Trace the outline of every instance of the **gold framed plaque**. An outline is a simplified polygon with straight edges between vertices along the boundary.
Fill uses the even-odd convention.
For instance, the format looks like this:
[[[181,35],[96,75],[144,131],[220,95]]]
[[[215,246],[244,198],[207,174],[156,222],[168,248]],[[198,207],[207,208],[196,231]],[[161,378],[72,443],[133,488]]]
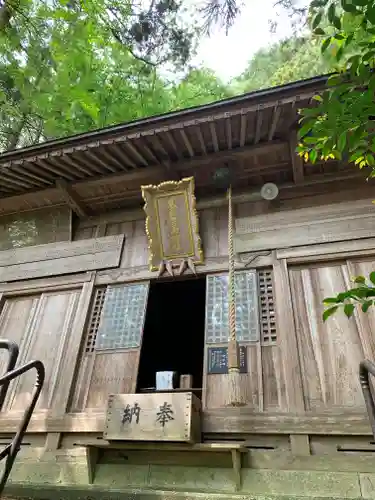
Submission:
[[[151,271],[158,271],[161,262],[180,262],[188,259],[194,264],[203,264],[203,254],[199,229],[198,216],[196,206],[194,177],[190,177],[177,181],[169,181],[156,185],[141,186],[142,195],[145,202],[144,209],[146,216],[146,231],[148,239],[149,253],[149,266]]]

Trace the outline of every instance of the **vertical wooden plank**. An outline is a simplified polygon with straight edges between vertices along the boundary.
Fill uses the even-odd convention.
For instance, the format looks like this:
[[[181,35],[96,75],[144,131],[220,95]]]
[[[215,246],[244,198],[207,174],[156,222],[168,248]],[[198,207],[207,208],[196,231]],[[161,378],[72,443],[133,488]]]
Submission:
[[[298,333],[297,339],[301,365],[305,407],[307,411],[332,410],[345,407],[352,410],[363,411],[363,399],[358,376],[358,366],[364,355],[362,344],[355,321],[348,321],[344,314],[339,314],[325,323],[321,320],[324,308],[323,303],[323,298],[334,296],[345,288],[345,275],[348,268],[344,265],[333,264],[323,265],[303,269],[297,268],[289,270],[289,277],[292,291],[294,311],[294,318]]]
[[[310,445],[309,435],[305,434],[303,435],[290,435],[290,441],[292,454],[298,456],[308,456],[311,454]]]
[[[288,411],[295,413],[303,413],[305,410],[303,395],[301,371],[298,352],[295,323],[294,320],[292,299],[286,259],[275,260],[273,267],[273,272],[275,288],[276,318],[277,316],[281,353],[282,351],[283,368],[285,379],[287,406],[288,404]]]
[[[71,391],[74,380],[81,342],[89,313],[89,309],[93,294],[94,289],[95,273],[92,273],[91,280],[83,285],[74,320],[70,334],[63,357],[61,372],[63,378],[63,382],[60,386],[56,394],[53,409],[54,414],[62,414],[66,412]]]
[[[44,451],[53,451],[59,448],[62,435],[62,433],[56,432],[47,433],[44,449],[46,450]]]
[[[97,238],[106,236],[106,234],[107,224],[105,223],[101,224],[100,224],[95,228],[94,237]]]

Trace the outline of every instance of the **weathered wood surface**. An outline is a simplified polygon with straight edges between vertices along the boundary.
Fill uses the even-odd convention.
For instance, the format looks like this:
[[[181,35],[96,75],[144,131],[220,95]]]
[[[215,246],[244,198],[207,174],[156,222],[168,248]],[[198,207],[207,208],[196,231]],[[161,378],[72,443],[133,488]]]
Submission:
[[[35,358],[44,362],[46,373],[46,380],[40,397],[37,404],[37,409],[59,409],[63,414],[65,410],[64,403],[64,393],[66,396],[66,384],[70,382],[65,377],[71,377],[71,370],[66,371],[72,359],[76,359],[78,346],[74,342],[75,335],[81,335],[80,326],[82,318],[77,316],[77,312],[85,314],[83,308],[79,309],[81,289],[68,291],[52,292],[9,299],[5,300],[4,306],[0,316],[0,337],[9,339],[18,343],[20,350],[20,364]],[[24,410],[30,400],[31,393],[35,380],[32,373],[18,378],[7,395],[5,408],[9,410]],[[7,357],[4,351],[0,352],[0,370],[4,370]]]
[[[139,359],[139,349],[131,349],[129,350],[120,350],[119,352],[109,351],[86,353],[82,355],[72,392],[72,398],[70,408],[71,411],[84,411],[87,409],[104,409],[108,401],[108,395],[112,393],[134,393],[136,389],[137,374]]]
[[[184,393],[122,394],[114,394],[109,397],[103,438],[110,440],[157,441],[184,442],[192,443],[200,441],[200,400],[191,392]]]
[[[93,239],[84,241],[57,243],[45,245],[41,245],[29,248],[21,248],[0,252],[0,281],[12,281],[73,273],[98,269],[104,269],[118,266],[120,262],[122,247],[123,247],[124,235]]]
[[[374,338],[373,330],[362,331],[362,339],[359,331],[361,327],[355,319],[349,322],[344,314],[339,314],[330,321],[323,323],[322,314],[324,310],[323,299],[335,295],[350,285],[350,276],[347,264],[300,269],[290,269],[289,273],[292,291],[292,296],[294,315],[296,325],[298,346],[298,355],[301,366],[304,399],[307,410],[332,409],[339,407],[343,407],[360,409],[364,407],[363,397],[359,382],[358,367],[360,362],[365,356],[365,350],[370,359],[374,359],[375,353],[373,348]],[[369,347],[365,349],[364,342],[369,343]]]
[[[235,248],[237,252],[243,252],[286,248],[301,245],[342,241],[372,237],[375,233],[375,209],[370,199],[364,200],[326,205],[320,207],[302,208],[289,212],[285,211],[264,215],[237,218],[236,223]]]
[[[204,411],[202,418],[202,431],[205,435],[216,434],[225,435],[233,433],[237,434],[286,435],[295,434],[361,436],[367,436],[371,439],[371,428],[366,413],[351,412],[346,408],[329,412],[308,412],[304,414],[268,413],[255,412],[250,408],[224,408]],[[37,411],[32,418],[27,432],[32,434],[50,432],[83,433],[93,433],[102,434],[105,423],[105,411],[90,411],[79,413],[70,413],[59,416],[50,416],[47,411]],[[0,416],[0,426],[2,433],[13,433],[17,431],[22,413],[21,411],[11,411]]]

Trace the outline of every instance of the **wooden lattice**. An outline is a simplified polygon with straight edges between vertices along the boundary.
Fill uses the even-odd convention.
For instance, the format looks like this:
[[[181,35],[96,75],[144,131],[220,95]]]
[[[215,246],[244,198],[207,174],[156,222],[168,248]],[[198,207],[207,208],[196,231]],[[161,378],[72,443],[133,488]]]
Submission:
[[[262,345],[274,344],[277,340],[277,332],[273,285],[272,270],[260,270],[258,273],[258,283],[260,306],[260,336]]]
[[[105,298],[107,287],[100,287],[95,290],[95,292],[90,318],[88,324],[85,351],[86,353],[90,353],[94,351],[95,347],[96,339],[98,331]]]
[[[259,314],[257,280],[257,276],[254,270],[235,272],[236,300],[236,332],[237,340],[241,342],[255,342],[259,340]],[[206,306],[206,342],[210,344],[224,343],[228,341],[229,332],[228,311],[228,274],[222,274],[220,275],[212,275],[207,277]]]

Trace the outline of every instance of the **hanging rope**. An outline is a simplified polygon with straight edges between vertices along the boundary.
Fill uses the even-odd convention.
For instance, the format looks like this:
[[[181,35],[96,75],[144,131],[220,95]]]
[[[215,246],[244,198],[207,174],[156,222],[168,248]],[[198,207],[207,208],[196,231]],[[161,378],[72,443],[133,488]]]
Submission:
[[[229,339],[236,342],[236,314],[235,299],[236,301],[235,292],[235,261],[234,256],[233,233],[233,219],[232,196],[232,187],[230,186],[228,190],[228,244],[229,266],[229,334]]]

